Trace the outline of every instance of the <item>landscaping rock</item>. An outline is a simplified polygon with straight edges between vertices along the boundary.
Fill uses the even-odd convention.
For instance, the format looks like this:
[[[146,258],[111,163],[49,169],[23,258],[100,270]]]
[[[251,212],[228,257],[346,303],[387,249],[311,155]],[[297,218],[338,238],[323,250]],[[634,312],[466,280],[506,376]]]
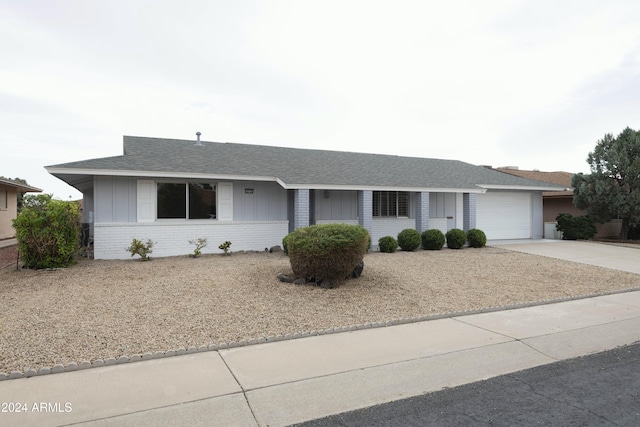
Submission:
[[[297,285],[303,285],[307,283],[306,279],[302,278],[300,278],[293,281],[293,283]]]
[[[359,278],[362,274],[364,267],[364,261],[360,261],[360,262],[354,269],[351,276],[353,278]]]
[[[322,288],[328,289],[332,289],[334,288],[336,284],[333,281],[324,279],[326,280],[323,280],[319,283]]]
[[[278,280],[282,282],[288,283],[292,283],[293,282],[293,278],[289,275],[285,273],[281,273],[277,275]]]
[[[278,245],[274,245],[276,246],[272,246],[269,250],[270,253],[275,253],[282,252],[282,248]]]

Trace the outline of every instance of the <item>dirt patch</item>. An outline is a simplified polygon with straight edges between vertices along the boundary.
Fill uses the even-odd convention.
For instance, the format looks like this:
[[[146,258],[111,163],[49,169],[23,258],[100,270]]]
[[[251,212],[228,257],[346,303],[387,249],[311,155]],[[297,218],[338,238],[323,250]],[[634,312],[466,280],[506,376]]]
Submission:
[[[12,245],[4,248],[0,248],[0,268],[7,268],[10,266],[16,266],[17,259],[18,253],[17,245]]]

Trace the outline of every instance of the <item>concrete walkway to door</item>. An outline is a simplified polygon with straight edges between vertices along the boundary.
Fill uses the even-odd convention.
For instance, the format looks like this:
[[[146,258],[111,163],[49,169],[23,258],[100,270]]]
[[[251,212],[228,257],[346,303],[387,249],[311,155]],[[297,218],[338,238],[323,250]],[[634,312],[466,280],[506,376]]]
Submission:
[[[640,244],[638,247],[618,246],[611,244],[587,241],[551,240],[546,240],[488,241],[487,246],[499,246],[506,249],[531,254],[544,256],[613,269],[640,274]]]

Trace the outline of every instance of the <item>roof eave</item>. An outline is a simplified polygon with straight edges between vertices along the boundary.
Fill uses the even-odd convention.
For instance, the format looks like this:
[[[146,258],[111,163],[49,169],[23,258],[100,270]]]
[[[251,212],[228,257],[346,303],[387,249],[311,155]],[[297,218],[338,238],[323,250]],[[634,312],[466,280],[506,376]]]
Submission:
[[[16,191],[21,192],[42,192],[43,190],[38,188],[27,185],[22,184],[8,180],[0,179],[0,185],[12,187],[16,189]]]
[[[372,191],[398,191],[421,192],[438,192],[461,193],[485,193],[487,190],[480,188],[462,188],[428,187],[389,186],[389,185],[382,186],[368,185],[346,185],[328,184],[316,183],[310,184],[306,183],[300,184],[289,184],[282,182],[282,186],[286,189],[311,189],[334,190],[347,190]]]
[[[151,177],[156,178],[205,179],[228,180],[242,180],[265,181],[278,181],[276,177],[240,175],[220,174],[210,174],[187,172],[172,172],[144,170],[124,170],[102,169],[87,169],[69,168],[47,167],[45,168],[51,175],[77,175],[100,176],[114,176],[147,178]]]
[[[549,192],[562,191],[566,191],[566,188],[562,187],[533,186],[521,185],[509,185],[497,184],[499,185],[491,184],[478,184],[479,187],[489,190],[490,189],[509,190],[532,191],[545,191]]]

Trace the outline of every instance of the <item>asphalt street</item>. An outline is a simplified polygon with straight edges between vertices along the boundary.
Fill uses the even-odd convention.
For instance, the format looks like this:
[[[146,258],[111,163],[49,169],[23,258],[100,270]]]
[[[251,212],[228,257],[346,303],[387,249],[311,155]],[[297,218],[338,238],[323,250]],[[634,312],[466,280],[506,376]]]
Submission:
[[[542,366],[416,397],[315,420],[297,425],[298,427],[357,426],[640,426],[640,343],[632,345],[604,352]]]

